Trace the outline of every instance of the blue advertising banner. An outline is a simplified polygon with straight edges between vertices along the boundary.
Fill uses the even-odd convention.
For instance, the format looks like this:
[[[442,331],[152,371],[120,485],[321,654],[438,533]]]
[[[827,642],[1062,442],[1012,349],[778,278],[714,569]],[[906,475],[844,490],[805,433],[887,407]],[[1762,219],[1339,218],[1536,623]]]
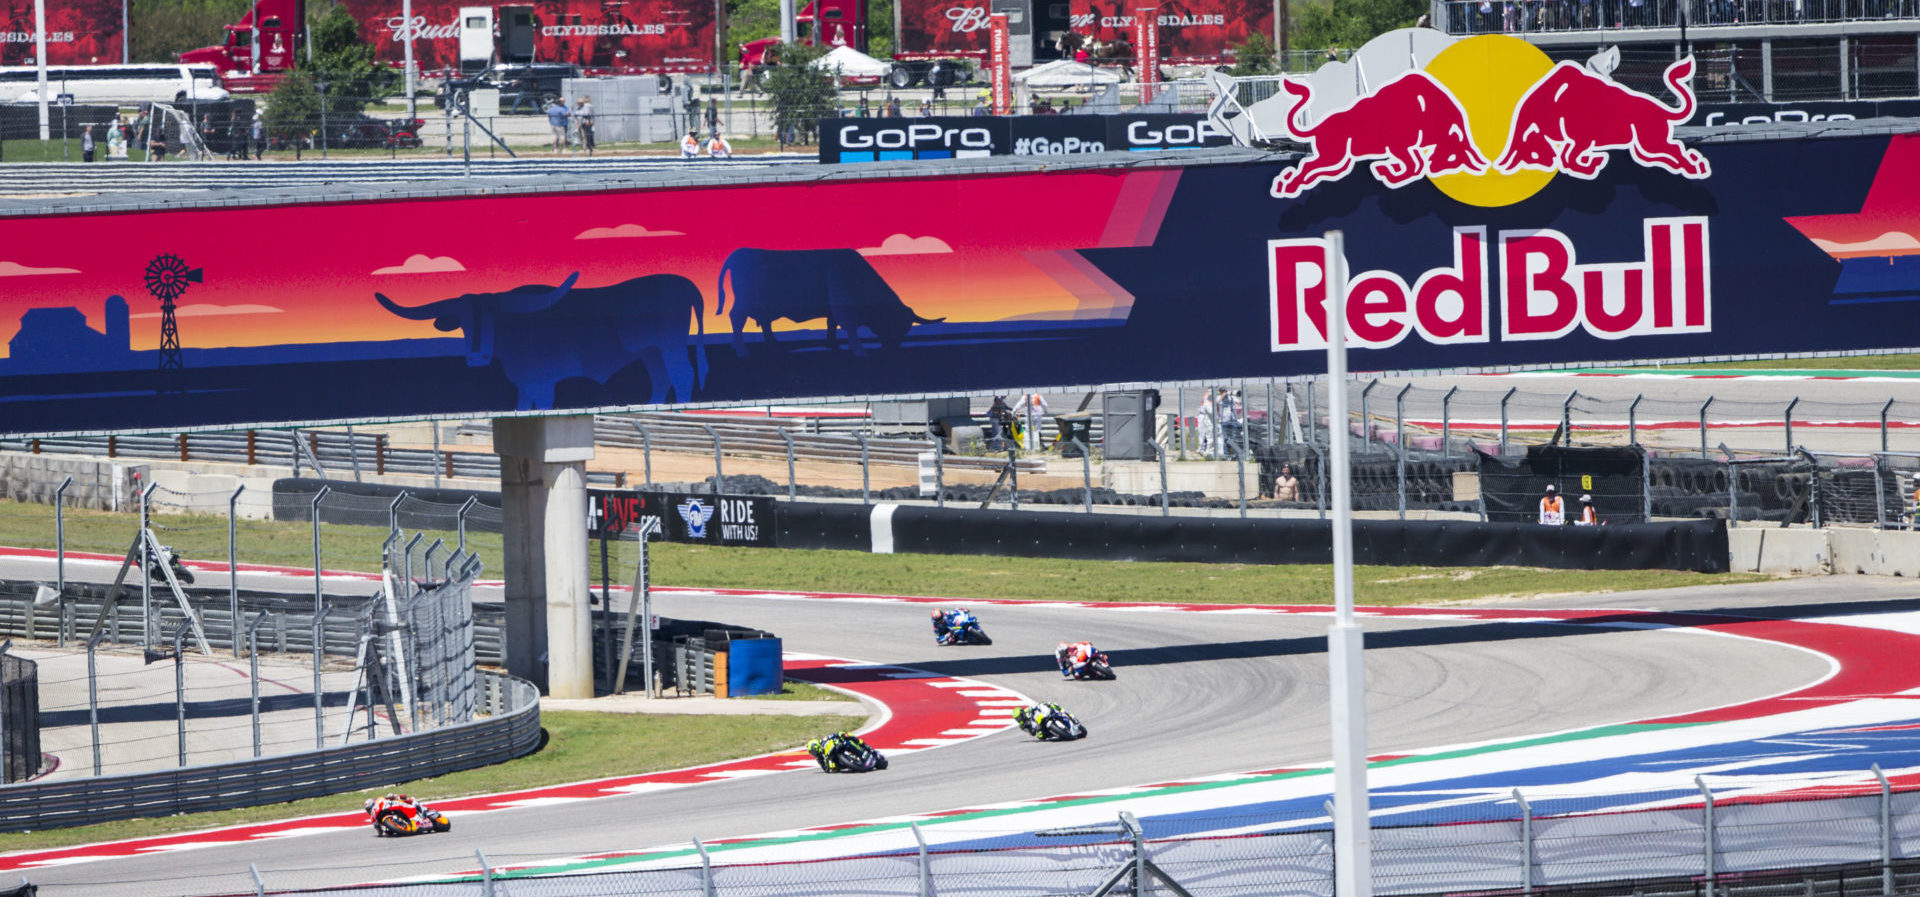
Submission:
[[[1013,383],[1076,385],[1296,376],[1322,372],[1329,266],[1322,234],[1344,231],[1352,370],[1439,370],[1920,347],[1920,136],[1861,136],[1689,146],[1666,127],[1692,113],[1687,71],[1669,71],[1670,95],[1652,98],[1547,62],[1506,80],[1501,103],[1436,61],[1300,124],[1304,156],[1244,151],[997,163],[985,170],[875,169],[872,175],[768,173],[764,182],[519,194],[0,217],[0,433],[40,434],[544,412],[991,390]],[[325,250],[288,251],[288,233],[329,233]]]
[[[966,158],[1002,155],[1023,156],[1067,156],[1119,151],[1137,152],[1229,146],[1232,139],[1203,116],[1191,114],[1139,114],[1099,115],[1073,114],[1057,115],[829,119],[820,121],[820,160],[824,163],[839,163]]]

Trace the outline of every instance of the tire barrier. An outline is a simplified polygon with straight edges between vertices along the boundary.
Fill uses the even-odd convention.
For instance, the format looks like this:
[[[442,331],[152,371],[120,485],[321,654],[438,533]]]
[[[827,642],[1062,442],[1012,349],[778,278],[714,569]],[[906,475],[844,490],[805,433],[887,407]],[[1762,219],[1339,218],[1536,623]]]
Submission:
[[[1330,563],[1332,523],[1324,520],[1167,517],[1111,514],[1032,515],[1014,511],[945,509],[900,505],[878,514],[875,507],[788,502],[780,506],[781,545],[867,551],[878,542],[897,552],[1110,560],[1268,564]],[[1673,569],[1724,573],[1730,558],[1723,520],[1582,527],[1480,522],[1359,520],[1354,522],[1355,562],[1386,565],[1473,566],[1512,565],[1569,569]]]

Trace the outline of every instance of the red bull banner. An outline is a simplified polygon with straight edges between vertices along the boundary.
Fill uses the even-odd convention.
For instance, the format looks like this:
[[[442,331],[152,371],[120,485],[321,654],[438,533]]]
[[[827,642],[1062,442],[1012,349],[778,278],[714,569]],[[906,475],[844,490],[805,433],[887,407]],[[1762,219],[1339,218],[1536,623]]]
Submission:
[[[1155,7],[1150,19],[1158,32],[1159,59],[1165,64],[1215,65],[1223,62],[1229,50],[1244,43],[1251,34],[1273,35],[1274,5],[1270,0],[1170,0]],[[1133,52],[1120,54],[1123,61],[1137,54],[1140,41],[1135,29],[1139,13],[1121,0],[1070,0],[1069,13],[1072,30],[1103,45],[1132,45]]]
[[[705,71],[712,68],[716,9],[710,0],[647,0],[631,3],[602,0],[538,0],[533,3],[535,61],[572,63],[599,73]],[[411,21],[402,15],[399,0],[345,0],[346,7],[360,25],[362,38],[375,49],[376,59],[397,66],[404,62],[404,43],[411,38],[417,67],[425,71],[456,69],[459,62],[460,8],[473,5],[463,0],[413,0]]]
[[[1272,99],[1302,144],[1298,153],[1112,157],[1111,166],[1003,157],[851,168],[822,180],[818,170],[757,169],[699,186],[680,173],[647,185],[401,198],[346,185],[308,202],[241,196],[222,206],[176,208],[138,197],[102,197],[83,214],[57,199],[0,219],[0,433],[31,434],[447,417],[985,391],[1013,382],[1090,385],[1302,376],[1323,373],[1329,299],[1344,295],[1352,371],[1453,370],[1920,348],[1920,134],[1703,142],[1670,127],[1694,105],[1686,59],[1632,89],[1610,77],[1604,59],[1571,65],[1534,58],[1521,42],[1498,36],[1460,67],[1443,45],[1393,57],[1420,63],[1397,72],[1361,54],[1380,77],[1359,94],[1351,70],[1299,77]],[[999,139],[958,116],[861,130],[861,152],[976,154]],[[1117,136],[1147,148],[1194,124],[1171,116],[1130,120]],[[327,253],[286,253],[286,233],[333,234]],[[1344,266],[1329,257],[1325,232],[1344,231]],[[713,208],[754,208],[752,216],[713,216]]]
[[[992,110],[995,115],[1005,115],[1010,113],[1012,105],[1011,57],[1009,23],[1005,14],[995,14],[990,17],[990,50],[988,62],[992,88],[994,95]]]
[[[900,29],[896,55],[907,58],[966,56],[984,60],[989,50],[989,0],[896,0],[895,10]]]
[[[119,64],[123,59],[121,19],[122,7],[119,0],[61,0],[45,3],[47,63],[51,65]],[[34,0],[0,0],[0,13],[4,13],[4,21],[0,21],[0,66],[32,65],[36,62],[36,22]]]
[[[1140,102],[1151,103],[1154,93],[1151,86],[1159,81],[1159,32],[1155,7],[1139,7],[1134,10],[1133,32],[1134,37],[1136,80],[1142,85]]]

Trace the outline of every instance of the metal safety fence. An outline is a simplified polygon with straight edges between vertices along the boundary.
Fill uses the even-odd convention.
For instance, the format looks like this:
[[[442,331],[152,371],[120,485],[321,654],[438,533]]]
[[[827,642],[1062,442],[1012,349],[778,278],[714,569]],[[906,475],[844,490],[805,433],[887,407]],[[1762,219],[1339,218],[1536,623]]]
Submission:
[[[38,684],[38,665],[31,660],[4,654],[8,646],[0,643],[0,783],[9,784],[30,779],[40,771],[42,761],[40,739],[41,725]]]
[[[1424,825],[1375,825],[1370,832],[1373,893],[1401,895],[1454,894],[1708,895],[1736,897],[1905,893],[1920,882],[1920,793],[1894,791],[1877,769],[1804,784],[1808,790],[1834,796],[1775,799],[1751,796],[1750,783],[1729,776],[1640,793],[1529,795],[1520,790],[1430,812]],[[602,895],[681,894],[726,897],[811,897],[815,895],[990,895],[994,897],[1131,894],[1332,897],[1336,844],[1328,817],[1277,820],[1271,815],[1138,818],[1123,810],[1116,820],[1040,831],[912,823],[865,834],[869,849],[857,856],[801,860],[759,858],[729,862],[728,853],[753,844],[709,845],[695,839],[678,852],[682,859],[649,859],[644,869],[538,877],[538,869],[496,868],[485,855],[476,855],[481,872],[445,882],[281,890],[261,878],[261,894],[381,897],[598,897]]]

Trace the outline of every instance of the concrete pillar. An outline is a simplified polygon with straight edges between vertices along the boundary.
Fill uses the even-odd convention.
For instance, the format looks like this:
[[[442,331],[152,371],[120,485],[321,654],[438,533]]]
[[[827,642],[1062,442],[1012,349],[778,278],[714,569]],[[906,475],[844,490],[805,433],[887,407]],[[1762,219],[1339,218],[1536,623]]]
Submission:
[[[509,672],[538,683],[547,694],[557,698],[593,697],[590,589],[586,524],[585,462],[593,458],[593,426],[591,416],[545,418],[506,418],[494,420],[494,449],[501,457],[505,555],[506,653]]]

